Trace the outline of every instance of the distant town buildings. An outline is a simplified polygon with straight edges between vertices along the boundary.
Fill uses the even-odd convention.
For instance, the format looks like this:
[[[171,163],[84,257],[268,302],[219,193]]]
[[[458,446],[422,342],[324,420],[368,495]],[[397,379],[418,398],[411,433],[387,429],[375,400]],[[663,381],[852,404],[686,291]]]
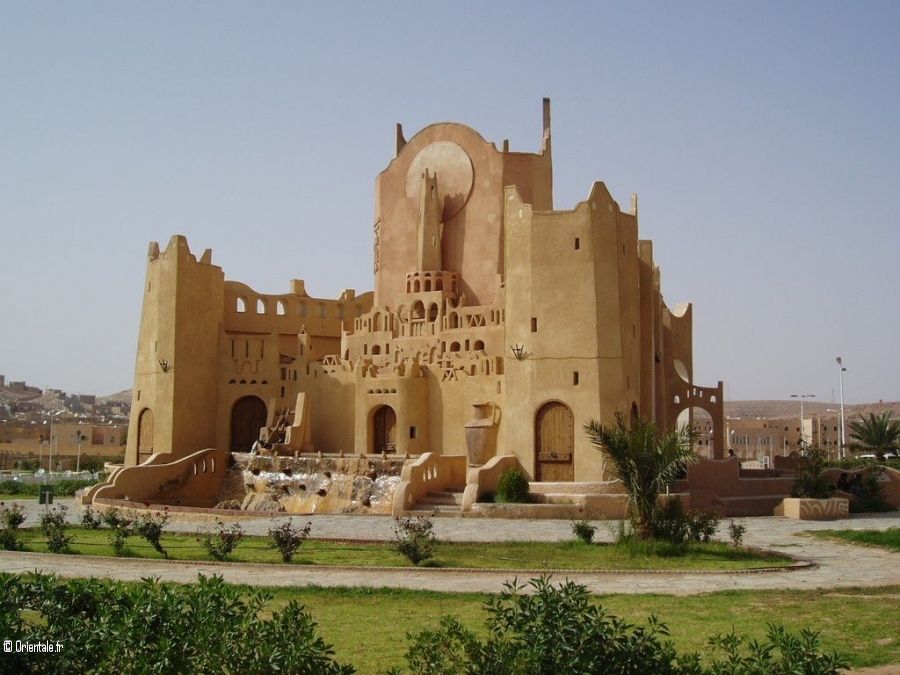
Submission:
[[[71,395],[59,389],[43,389],[27,385],[24,381],[7,383],[5,375],[0,375],[0,470],[10,470],[24,466],[56,470],[76,469],[79,455],[84,458],[91,457],[117,458],[123,453],[130,413],[130,402],[99,399],[94,395]]]

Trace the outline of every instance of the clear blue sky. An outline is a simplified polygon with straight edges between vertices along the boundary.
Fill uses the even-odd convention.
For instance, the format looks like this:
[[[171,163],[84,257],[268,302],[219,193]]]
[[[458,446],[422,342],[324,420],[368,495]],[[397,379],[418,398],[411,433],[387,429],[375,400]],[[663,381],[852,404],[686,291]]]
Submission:
[[[693,301],[695,378],[702,385],[724,380],[728,399],[785,398],[798,392],[838,400],[838,354],[844,357],[846,402],[900,400],[900,259],[900,105],[900,3],[894,2],[518,2],[391,3],[212,2],[0,2],[0,374],[77,393],[109,394],[131,386],[148,243],[184,233],[196,254],[209,247],[227,276],[267,293],[287,292],[290,278],[303,278],[311,294],[336,298],[343,288],[372,289],[373,182],[393,156],[394,124],[401,121],[408,137],[434,121],[463,121],[497,144],[508,138],[514,151],[539,150],[542,96],[552,98],[556,208],[572,208],[601,179],[625,209],[632,191],[640,196],[640,236],[653,240],[668,305]]]

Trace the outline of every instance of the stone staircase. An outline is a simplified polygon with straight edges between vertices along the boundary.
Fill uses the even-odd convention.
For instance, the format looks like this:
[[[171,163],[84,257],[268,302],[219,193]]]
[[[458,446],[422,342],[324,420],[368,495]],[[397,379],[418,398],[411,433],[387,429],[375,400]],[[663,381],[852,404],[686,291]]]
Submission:
[[[449,488],[443,491],[429,492],[426,496],[415,503],[415,508],[409,512],[409,516],[420,516],[453,517],[461,515],[461,509],[463,494],[462,490]]]

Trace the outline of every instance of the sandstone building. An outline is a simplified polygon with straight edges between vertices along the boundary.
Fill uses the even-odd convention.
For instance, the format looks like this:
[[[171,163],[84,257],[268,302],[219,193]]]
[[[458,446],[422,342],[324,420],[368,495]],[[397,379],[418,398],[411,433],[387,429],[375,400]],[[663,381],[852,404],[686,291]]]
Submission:
[[[246,453],[258,439],[272,444],[273,452],[360,455],[466,455],[469,432],[470,464],[481,464],[495,456],[513,455],[534,481],[599,481],[606,476],[602,458],[580,430],[589,417],[609,422],[617,410],[648,416],[670,430],[684,411],[699,408],[712,416],[711,455],[721,458],[724,434],[722,384],[707,389],[693,383],[691,306],[681,304],[673,313],[663,301],[651,242],[639,239],[637,198],[623,211],[602,182],[593,183],[587,199],[570,209],[554,209],[550,102],[545,99],[540,152],[513,152],[505,141],[500,148],[463,124],[441,123],[427,127],[407,141],[398,124],[395,156],[376,179],[373,229],[359,236],[374,239],[374,292],[345,291],[336,299],[311,298],[297,279],[284,294],[262,295],[243,283],[227,280],[208,250],[196,258],[184,237],[174,236],[165,249],[150,245],[125,465],[155,462],[154,455],[177,459],[206,448]]]

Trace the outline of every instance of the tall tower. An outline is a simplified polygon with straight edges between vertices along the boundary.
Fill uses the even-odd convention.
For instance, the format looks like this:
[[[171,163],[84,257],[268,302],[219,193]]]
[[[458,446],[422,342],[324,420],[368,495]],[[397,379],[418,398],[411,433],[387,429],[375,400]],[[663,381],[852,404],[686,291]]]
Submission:
[[[417,259],[417,271],[441,271],[441,216],[442,206],[438,191],[437,174],[432,174],[426,169],[422,177],[418,226],[417,231],[418,254]]]
[[[177,235],[172,237],[165,251],[161,252],[156,242],[150,245],[137,353],[131,417],[125,463],[129,467],[143,462],[153,454],[172,454],[174,459],[204,448],[216,446],[218,345],[224,307],[224,274],[220,268],[211,264],[211,251],[206,250],[199,261],[191,254],[185,237]]]

